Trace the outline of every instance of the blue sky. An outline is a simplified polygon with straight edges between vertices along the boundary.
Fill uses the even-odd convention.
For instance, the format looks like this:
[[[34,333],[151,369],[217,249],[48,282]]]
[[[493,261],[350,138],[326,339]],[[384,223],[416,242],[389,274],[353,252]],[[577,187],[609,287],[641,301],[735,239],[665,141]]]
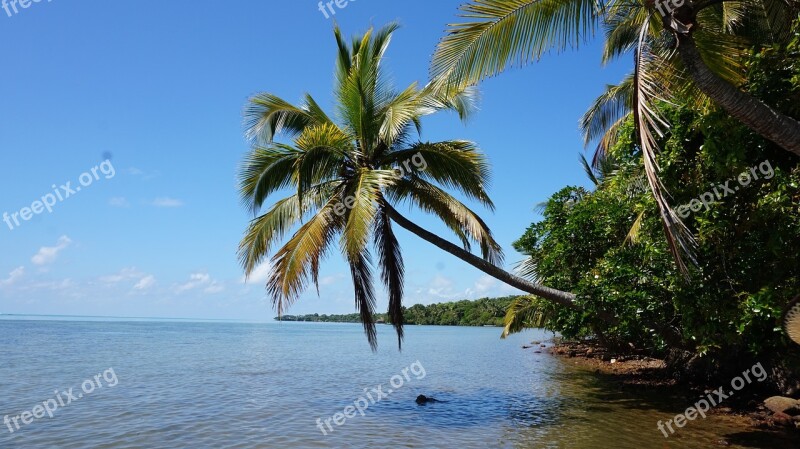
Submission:
[[[15,313],[270,320],[274,314],[262,291],[266,266],[246,285],[235,252],[248,218],[236,192],[236,169],[248,148],[243,137],[242,110],[248,97],[264,90],[295,102],[308,91],[330,110],[334,54],[333,24],[312,0],[156,1],[44,0],[9,16],[0,8],[0,53],[5,75],[0,83],[0,213],[16,214],[48,194],[62,194],[85,183],[80,190],[38,214],[0,224],[0,313]],[[566,184],[588,184],[576,157],[583,147],[576,122],[605,84],[619,81],[629,64],[600,68],[599,46],[596,42],[576,52],[549,56],[530,66],[484,82],[480,111],[466,126],[453,115],[434,116],[425,122],[423,140],[464,139],[476,141],[492,161],[494,176],[490,191],[498,210],[481,212],[505,248],[508,267],[521,258],[510,246],[536,217],[532,207]],[[389,50],[386,63],[398,86],[426,81],[430,56],[447,23],[454,22],[460,0],[357,0],[338,10],[335,18],[347,35],[397,19],[402,25]],[[508,294],[515,292],[404,231],[399,231],[407,266],[407,305]],[[321,295],[309,290],[288,313],[349,313],[355,310],[345,267],[334,253],[322,271]],[[415,212],[410,216],[433,231],[451,238],[435,221]],[[99,166],[110,155],[111,165]]]

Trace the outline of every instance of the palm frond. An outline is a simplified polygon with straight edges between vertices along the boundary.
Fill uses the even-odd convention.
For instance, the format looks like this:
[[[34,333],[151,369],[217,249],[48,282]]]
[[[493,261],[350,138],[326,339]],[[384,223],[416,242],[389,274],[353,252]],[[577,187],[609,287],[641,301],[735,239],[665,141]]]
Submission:
[[[668,194],[658,175],[659,167],[656,158],[658,146],[654,133],[660,137],[664,135],[662,129],[669,126],[657,113],[655,103],[658,99],[661,91],[657,83],[657,78],[651,76],[652,58],[646,38],[647,34],[647,25],[643,25],[640,31],[640,38],[636,53],[634,84],[635,91],[634,104],[634,116],[644,161],[645,170],[649,184],[661,216],[669,249],[679,269],[688,277],[688,270],[684,256],[694,263],[694,238],[685,225],[670,206],[667,198]]]
[[[708,68],[725,80],[737,86],[745,82],[746,67],[745,66],[746,57],[752,45],[744,38],[731,34],[723,29],[712,26],[704,26],[692,34],[699,52]],[[707,19],[704,23],[713,22]],[[700,13],[711,12],[706,10]]]
[[[605,39],[602,57],[602,63],[607,64],[621,56],[635,50],[639,39],[639,32],[643,24],[650,20],[649,9],[635,2],[626,2],[614,1],[608,4],[603,20],[603,27],[605,31]],[[659,24],[652,22],[652,30],[655,34],[660,28]]]
[[[283,133],[292,136],[300,133],[306,127],[317,122],[320,117],[312,113],[304,107],[297,107],[274,95],[266,93],[262,93],[250,98],[244,114],[247,139],[258,145],[267,145],[273,142],[276,135]]]
[[[486,191],[491,179],[491,169],[486,157],[473,142],[456,140],[450,141],[431,143],[416,143],[407,149],[392,152],[386,155],[378,164],[382,167],[390,167],[419,162],[422,167],[415,166],[414,175],[425,179],[432,180],[448,188],[456,189],[493,211],[494,205]]]
[[[626,244],[635,245],[639,240],[640,236],[645,212],[643,211],[638,214],[638,215],[626,236],[625,241]]]
[[[606,91],[594,101],[590,107],[584,114],[580,121],[580,126],[583,133],[585,145],[605,135],[615,123],[626,116],[631,112],[632,100],[634,96],[633,85],[634,74],[629,74],[619,85],[611,85],[607,86]]]
[[[476,86],[469,85],[465,85],[458,88],[448,88],[445,83],[440,80],[434,80],[424,87],[421,93],[424,109],[421,110],[422,115],[428,115],[440,111],[453,111],[457,113],[462,121],[466,121],[477,111],[480,98],[480,93]]]
[[[398,94],[393,96],[387,104],[380,106],[379,116],[383,117],[379,133],[381,140],[387,147],[391,147],[404,130],[412,123],[414,119],[420,116],[420,110],[422,106],[416,82]]]
[[[598,23],[598,13],[603,7],[601,2],[594,0],[474,0],[460,7],[463,17],[471,20],[467,22],[449,25],[448,33],[440,42],[434,54],[431,70],[431,77],[442,81],[448,89],[474,84],[487,77],[500,73],[513,63],[524,65],[540,57],[549,50],[561,51],[571,47],[576,48],[593,35]]]
[[[341,245],[352,258],[363,253],[367,245],[378,210],[377,204],[381,189],[394,174],[392,171],[387,171],[360,169],[350,183],[345,193],[346,224],[341,239]]]
[[[306,287],[309,280],[316,284],[318,280],[318,270],[320,261],[327,251],[335,235],[341,231],[342,225],[341,219],[333,211],[333,207],[338,204],[339,198],[335,196],[328,200],[324,207],[306,222],[283,247],[279,249],[272,259],[272,266],[267,284],[267,291],[279,315],[294,302]]]
[[[247,277],[264,260],[271,250],[272,246],[278,241],[294,226],[300,222],[306,211],[324,207],[326,201],[335,193],[338,186],[338,180],[314,186],[307,191],[302,204],[297,195],[290,196],[279,201],[268,211],[250,222],[239,246],[238,253],[239,258]]]
[[[530,328],[546,328],[551,317],[547,304],[535,297],[529,296],[516,298],[509,306],[504,321],[504,326],[501,338],[506,339],[509,335],[517,333]]]
[[[482,257],[494,265],[500,265],[504,258],[501,246],[497,243],[485,222],[474,212],[442,189],[420,178],[412,177],[412,179],[403,179],[387,189],[387,195],[395,201],[407,199],[422,210],[438,217],[462,240],[465,250],[470,251],[470,246],[468,238],[480,245]]]
[[[538,284],[542,283],[542,279],[538,271],[536,261],[534,258],[529,256],[521,261],[516,265],[515,270],[519,276]]]
[[[353,137],[349,135],[333,124],[326,123],[320,125],[316,125],[306,128],[295,141],[295,147],[302,152],[295,164],[295,171],[292,181],[297,189],[297,194],[301,201],[305,191],[312,185],[337,178],[343,166],[352,152]]]
[[[403,329],[404,319],[402,303],[404,288],[404,264],[399,243],[392,229],[391,219],[384,209],[380,209],[378,216],[378,221],[374,234],[375,246],[377,250],[379,265],[381,269],[381,278],[389,294],[388,309],[388,317],[395,329],[398,337],[398,349],[402,348],[404,333]]]
[[[600,183],[594,171],[594,169],[583,154],[579,154],[579,158],[582,166],[587,176],[594,185],[598,186]]]
[[[302,156],[302,151],[282,144],[272,144],[267,147],[257,147],[246,156],[239,170],[239,189],[242,203],[254,214],[260,210],[268,196],[276,191],[291,185],[295,175],[296,164]]]
[[[372,274],[369,253],[365,251],[356,255],[345,254],[349,264],[354,287],[355,299],[355,305],[360,314],[360,318],[370,346],[374,352],[377,350],[377,332],[374,317],[376,302],[372,280]]]

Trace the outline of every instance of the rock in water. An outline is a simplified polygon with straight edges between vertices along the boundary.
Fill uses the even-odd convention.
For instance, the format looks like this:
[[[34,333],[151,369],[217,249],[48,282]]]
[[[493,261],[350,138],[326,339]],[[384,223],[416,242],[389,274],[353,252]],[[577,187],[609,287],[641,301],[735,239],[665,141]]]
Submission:
[[[788,335],[795,343],[800,344],[800,295],[789,304],[789,305],[784,317],[784,327]]]
[[[436,399],[428,397],[424,395],[419,395],[416,399],[416,403],[419,405],[424,405],[428,403],[439,402]]]

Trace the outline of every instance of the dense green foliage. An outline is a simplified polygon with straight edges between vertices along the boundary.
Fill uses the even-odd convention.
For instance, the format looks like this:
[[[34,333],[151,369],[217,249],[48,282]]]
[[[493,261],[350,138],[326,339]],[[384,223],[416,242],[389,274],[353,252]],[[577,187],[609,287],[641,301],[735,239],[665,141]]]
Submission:
[[[575,292],[586,311],[579,313],[546,305],[550,327],[569,337],[596,336],[613,345],[661,351],[677,346],[715,360],[783,354],[789,346],[779,323],[783,308],[800,290],[800,166],[798,159],[755,134],[723,112],[687,104],[661,105],[660,110],[672,125],[667,135],[658,141],[663,150],[658,156],[663,181],[673,197],[671,204],[676,208],[715,190],[725,197],[696,211],[678,209],[697,240],[697,262],[688,280],[678,271],[666,245],[663,230],[652,195],[643,185],[642,157],[631,120],[625,123],[603,169],[594,174],[600,179],[595,191],[569,186],[550,197],[543,209],[543,220],[532,225],[515,244],[515,249],[528,255],[539,279],[555,288]],[[799,118],[800,100],[800,34],[796,33],[791,44],[783,48],[769,48],[753,54],[747,64],[749,81],[743,88],[787,114]],[[594,318],[597,311],[608,311],[620,319],[614,324]],[[745,171],[760,178],[744,186],[736,178]],[[730,180],[728,193],[719,186]]]
[[[405,319],[404,324],[465,326],[483,326],[488,325],[501,326],[507,308],[515,298],[511,297],[493,298],[484,298],[473,301],[465,300],[456,302],[440,303],[428,305],[417,304],[409,308],[404,308],[403,314]],[[282,321],[333,322],[359,323],[360,319],[360,314],[332,315],[311,314],[298,316],[288,315],[274,319]],[[379,314],[374,317],[377,322],[388,322],[388,316],[384,314]]]
[[[417,304],[405,310],[406,324],[439,325],[477,326],[490,325],[502,326],[506,309],[515,297],[504,297],[492,299],[486,298],[473,301],[463,301],[426,305]]]

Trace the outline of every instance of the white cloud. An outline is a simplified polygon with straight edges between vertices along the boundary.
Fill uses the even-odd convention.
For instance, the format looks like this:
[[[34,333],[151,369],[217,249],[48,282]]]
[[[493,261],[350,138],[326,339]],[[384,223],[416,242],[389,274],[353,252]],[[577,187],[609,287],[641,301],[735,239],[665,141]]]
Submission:
[[[150,288],[155,285],[156,281],[154,275],[149,275],[140,279],[134,286],[134,290],[146,290]]]
[[[0,279],[0,287],[4,287],[13,285],[13,284],[24,275],[25,270],[24,266],[20,266],[9,273],[9,277],[5,279]]]
[[[109,200],[109,205],[113,207],[125,208],[130,207],[130,204],[126,198],[122,197],[114,197]]]
[[[459,296],[459,292],[454,292],[453,287],[454,283],[451,279],[441,275],[436,275],[436,277],[429,282],[426,294],[441,299],[452,299]]]
[[[476,280],[472,288],[468,288],[465,293],[468,298],[481,297],[489,296],[486,294],[498,285],[498,281],[492,277],[487,275],[485,275]]]
[[[216,281],[212,281],[210,285],[204,289],[204,292],[208,294],[212,294],[221,292],[225,289],[224,285]]]
[[[155,285],[155,276],[142,272],[135,268],[131,267],[132,268],[124,268],[115,274],[101,277],[97,280],[102,283],[108,286],[116,286],[117,284],[124,283],[130,286],[131,284],[134,291],[142,292],[148,290]]]
[[[20,289],[29,291],[33,291],[45,289],[57,291],[62,293],[66,290],[76,286],[75,282],[68,278],[67,279],[57,280],[36,282],[27,284],[23,284]]]
[[[140,272],[135,268],[123,268],[119,273],[111,275],[101,277],[99,280],[104,283],[114,284],[125,281],[143,278],[144,274]]]
[[[256,284],[265,284],[268,280],[270,271],[272,267],[271,263],[267,261],[255,267],[249,277],[243,276],[240,281],[241,283],[249,285]]]
[[[51,247],[41,247],[37,254],[33,256],[31,260],[34,265],[45,265],[53,263],[57,258],[58,254],[69,246],[73,241],[66,236],[61,236],[55,246]]]
[[[160,197],[155,199],[152,203],[153,206],[165,208],[175,208],[183,206],[185,204],[180,200],[167,197]]]
[[[224,290],[224,284],[212,279],[210,275],[206,273],[194,273],[191,274],[188,282],[175,286],[175,292],[180,294],[189,291],[200,288],[203,288],[204,292],[209,294],[218,293]]]
[[[135,167],[131,167],[126,170],[127,174],[132,176],[139,177],[143,180],[149,180],[156,177],[160,174],[158,171],[146,172],[143,170]]]

